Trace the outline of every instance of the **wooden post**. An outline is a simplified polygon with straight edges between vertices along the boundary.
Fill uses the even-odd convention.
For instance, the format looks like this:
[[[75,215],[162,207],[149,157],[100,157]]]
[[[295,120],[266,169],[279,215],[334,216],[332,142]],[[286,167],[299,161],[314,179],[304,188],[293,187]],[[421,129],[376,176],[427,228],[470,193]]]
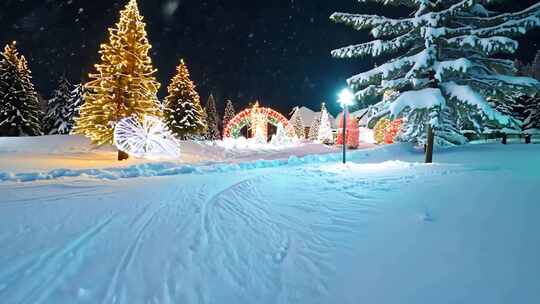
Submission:
[[[434,133],[431,124],[428,124],[427,131],[427,143],[425,157],[425,163],[432,163],[433,161],[434,138]]]
[[[118,150],[118,161],[127,160],[129,158],[129,154],[123,151]]]

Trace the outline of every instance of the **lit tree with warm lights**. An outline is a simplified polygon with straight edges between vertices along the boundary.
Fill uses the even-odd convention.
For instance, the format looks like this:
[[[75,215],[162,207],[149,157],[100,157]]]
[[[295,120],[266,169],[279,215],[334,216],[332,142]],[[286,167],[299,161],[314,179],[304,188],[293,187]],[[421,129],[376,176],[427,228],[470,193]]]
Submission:
[[[223,129],[225,130],[226,127],[229,123],[236,115],[235,111],[234,106],[231,100],[227,100],[223,118]]]
[[[305,139],[305,130],[303,120],[300,114],[300,108],[296,106],[293,110],[293,114],[290,120],[290,123],[294,129],[294,133],[298,139]]]
[[[109,41],[100,47],[101,62],[95,66],[98,73],[88,75],[91,80],[85,84],[86,92],[84,96],[85,102],[81,108],[80,115],[76,122],[75,132],[86,136],[91,139],[93,143],[98,145],[112,143],[114,128],[117,122],[123,118],[135,115],[141,118],[145,115],[161,117],[159,102],[156,95],[160,85],[153,76],[156,71],[153,67],[149,52],[151,46],[148,41],[143,18],[140,14],[136,0],[130,0],[126,7],[120,12],[120,19],[114,28],[109,29]],[[121,152],[118,157],[125,157]]]
[[[312,141],[316,141],[318,137],[319,130],[321,121],[321,114],[323,113],[317,113],[313,120],[308,133],[308,139]]]
[[[67,134],[70,132],[70,128],[69,124],[71,108],[71,85],[65,77],[61,77],[58,87],[55,91],[53,97],[47,101],[47,111],[44,120],[44,126],[46,134]]]
[[[171,131],[181,139],[197,138],[204,136],[207,129],[205,112],[201,106],[200,97],[195,89],[195,85],[191,79],[187,65],[182,59],[180,64],[177,68],[177,73],[173,78],[168,88],[168,95],[165,100],[164,119]]]
[[[325,103],[322,104],[321,112],[320,125],[318,130],[317,139],[319,142],[326,143],[332,143],[333,141],[333,134],[329,114],[326,108]]]
[[[208,101],[205,107],[207,125],[206,140],[220,140],[221,136],[219,129],[219,119],[216,108],[215,100],[212,93],[209,95]]]
[[[15,41],[5,47],[3,52],[0,55],[0,94],[1,98],[0,109],[0,136],[31,136],[42,135],[41,124],[42,114],[37,95],[31,80],[31,74],[24,56],[18,54]]]
[[[365,100],[372,97],[381,97],[388,89],[400,92],[399,97],[390,100],[378,107],[383,114],[393,117],[402,116],[408,125],[400,136],[402,140],[425,143],[434,137],[425,134],[436,134],[436,141],[443,145],[460,144],[466,141],[459,131],[458,126],[481,133],[488,122],[513,128],[519,122],[495,110],[488,102],[489,98],[502,99],[517,90],[524,92],[537,90],[539,83],[531,78],[514,76],[513,62],[496,56],[515,53],[519,43],[510,37],[525,33],[540,24],[540,2],[520,12],[501,14],[490,11],[485,6],[495,1],[487,0],[362,0],[359,2],[373,2],[383,5],[403,5],[412,11],[411,17],[398,19],[375,15],[335,13],[330,17],[333,21],[351,26],[358,30],[369,30],[375,40],[346,47],[332,51],[333,57],[344,58],[394,56],[392,60],[369,71],[356,75],[348,80],[348,84],[354,91],[358,100]]]

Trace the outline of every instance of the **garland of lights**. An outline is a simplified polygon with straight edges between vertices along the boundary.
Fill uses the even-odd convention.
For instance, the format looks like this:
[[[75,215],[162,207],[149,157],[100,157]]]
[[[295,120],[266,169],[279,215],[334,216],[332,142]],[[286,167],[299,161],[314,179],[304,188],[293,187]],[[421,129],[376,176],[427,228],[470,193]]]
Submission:
[[[242,128],[248,126],[252,126],[253,135],[258,132],[262,132],[267,137],[267,129],[262,127],[264,121],[264,124],[269,123],[277,127],[280,123],[289,133],[292,128],[289,127],[289,121],[280,113],[272,109],[264,107],[259,107],[258,101],[252,108],[246,109],[236,115],[229,121],[224,130],[224,138],[236,138],[240,137]],[[258,127],[260,130],[256,131]]]

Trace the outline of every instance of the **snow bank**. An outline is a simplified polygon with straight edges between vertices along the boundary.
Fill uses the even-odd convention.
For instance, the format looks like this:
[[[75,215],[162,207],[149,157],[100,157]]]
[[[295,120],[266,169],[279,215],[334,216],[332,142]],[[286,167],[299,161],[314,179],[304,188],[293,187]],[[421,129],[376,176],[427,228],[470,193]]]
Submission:
[[[125,167],[121,167],[98,169],[56,169],[49,171],[13,172],[0,171],[0,182],[29,182],[43,180],[52,180],[62,178],[83,177],[87,177],[110,180],[125,178],[163,176],[186,174],[198,174],[220,172],[227,172],[294,165],[322,163],[329,162],[338,162],[341,158],[341,154],[337,153],[331,154],[317,154],[302,156],[291,155],[286,159],[275,159],[251,161],[235,163],[205,164],[199,164],[195,165],[187,164],[180,164],[172,162],[162,162],[138,164]],[[349,156],[354,157],[361,151],[351,151]]]
[[[109,145],[98,147],[92,145],[90,141],[85,137],[77,135],[53,135],[49,136],[23,137],[0,137],[0,153],[36,153],[57,154],[76,153],[101,152],[116,152],[115,148]]]

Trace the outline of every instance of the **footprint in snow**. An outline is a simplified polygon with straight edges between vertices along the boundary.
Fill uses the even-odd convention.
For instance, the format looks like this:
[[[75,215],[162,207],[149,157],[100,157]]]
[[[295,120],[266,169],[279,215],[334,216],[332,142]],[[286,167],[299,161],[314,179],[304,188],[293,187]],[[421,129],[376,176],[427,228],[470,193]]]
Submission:
[[[425,211],[421,216],[422,217],[420,217],[422,221],[427,222],[434,222],[435,220],[433,216],[429,211]]]
[[[279,264],[281,264],[288,254],[289,246],[288,242],[284,242],[286,243],[283,243],[279,250],[275,255],[274,253],[274,261]]]

